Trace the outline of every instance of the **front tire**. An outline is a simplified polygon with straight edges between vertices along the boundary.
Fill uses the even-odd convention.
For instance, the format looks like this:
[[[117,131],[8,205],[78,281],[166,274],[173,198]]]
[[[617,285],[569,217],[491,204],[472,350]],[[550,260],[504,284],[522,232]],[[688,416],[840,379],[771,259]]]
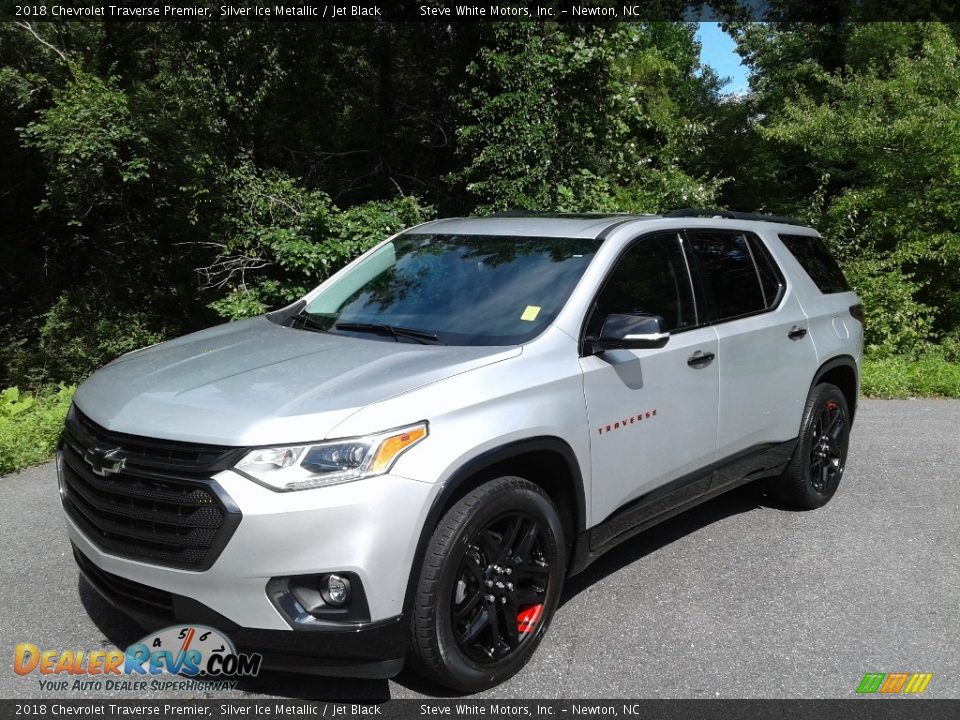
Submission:
[[[812,389],[805,406],[797,448],[783,475],[774,482],[775,493],[783,500],[802,509],[815,509],[823,506],[833,497],[842,478],[847,456],[850,429],[849,408],[845,397],[838,387],[828,383],[821,383]]]
[[[421,570],[412,623],[412,663],[426,676],[460,692],[477,692],[507,680],[525,665],[544,635],[558,603],[565,570],[565,546],[561,521],[555,506],[541,488],[522,478],[509,476],[492,480],[471,491],[446,512],[432,535]]]

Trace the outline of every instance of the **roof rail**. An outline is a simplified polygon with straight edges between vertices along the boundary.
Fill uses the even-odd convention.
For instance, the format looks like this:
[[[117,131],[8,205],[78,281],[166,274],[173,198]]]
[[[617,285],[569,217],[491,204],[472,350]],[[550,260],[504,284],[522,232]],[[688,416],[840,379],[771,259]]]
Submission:
[[[807,227],[806,223],[792,217],[774,215],[714,209],[686,208],[664,213],[663,217],[673,218],[690,217],[714,217],[743,220],[769,222]]]

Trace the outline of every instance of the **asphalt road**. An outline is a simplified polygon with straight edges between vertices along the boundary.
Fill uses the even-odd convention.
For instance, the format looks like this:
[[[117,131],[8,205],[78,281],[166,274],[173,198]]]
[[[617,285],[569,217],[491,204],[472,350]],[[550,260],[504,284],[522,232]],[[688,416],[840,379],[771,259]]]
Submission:
[[[848,466],[840,491],[826,508],[811,512],[793,512],[766,498],[761,488],[747,487],[686,513],[616,549],[569,584],[550,631],[528,667],[509,682],[487,693],[491,698],[578,698],[851,697],[864,672],[933,672],[926,696],[960,698],[960,401],[864,401],[854,429]],[[0,479],[0,651],[5,657],[0,674],[0,698],[78,697],[78,692],[41,693],[35,675],[20,677],[13,673],[13,648],[17,642],[32,642],[43,648],[90,650],[130,644],[143,633],[113,612],[77,577],[59,510],[53,466],[48,464]],[[383,699],[445,695],[442,689],[406,671],[393,682],[346,680],[268,673],[226,694],[200,693],[183,697]],[[110,697],[136,699],[150,694],[116,693]]]

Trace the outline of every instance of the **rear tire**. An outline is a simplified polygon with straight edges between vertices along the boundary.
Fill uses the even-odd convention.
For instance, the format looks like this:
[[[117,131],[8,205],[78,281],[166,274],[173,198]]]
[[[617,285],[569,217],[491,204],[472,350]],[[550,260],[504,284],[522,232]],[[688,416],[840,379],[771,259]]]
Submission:
[[[838,387],[826,382],[815,386],[811,391],[805,406],[797,447],[791,460],[782,476],[772,483],[773,492],[784,501],[801,509],[815,509],[823,506],[833,497],[842,478],[848,452],[850,425],[848,404],[845,397]]]
[[[526,664],[544,635],[558,603],[565,570],[565,546],[560,516],[550,499],[541,488],[522,478],[509,476],[492,480],[471,491],[446,512],[432,535],[421,570],[412,621],[411,665],[426,677],[458,691],[475,692],[494,686],[515,674]]]

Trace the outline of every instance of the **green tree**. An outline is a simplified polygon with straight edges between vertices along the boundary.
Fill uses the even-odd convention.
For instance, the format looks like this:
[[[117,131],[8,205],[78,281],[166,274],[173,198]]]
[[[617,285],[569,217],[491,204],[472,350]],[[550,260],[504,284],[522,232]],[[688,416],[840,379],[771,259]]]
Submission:
[[[712,75],[697,76],[698,63],[692,27],[683,25],[624,23],[587,25],[563,24],[506,23],[487,26],[477,58],[468,65],[460,103],[464,118],[456,132],[464,167],[452,177],[463,184],[479,212],[502,209],[654,211],[669,207],[709,204],[718,185],[713,179],[693,177],[685,170],[684,160],[695,155],[703,129],[696,106],[711,94]]]
[[[957,332],[960,302],[960,208],[955,201],[960,189],[960,69],[957,39],[946,24],[850,24],[829,30],[826,35],[843,41],[838,49],[811,42],[806,61],[797,58],[817,30],[811,26],[744,30],[740,44],[755,70],[756,107],[767,109],[755,124],[756,140],[767,145],[766,160],[776,153],[781,159],[770,176],[779,208],[802,215],[827,234],[869,306],[868,345],[873,352],[885,353],[919,349],[932,333],[941,336]]]
[[[450,67],[471,35],[469,30],[446,40],[434,26],[382,26],[374,31],[354,23],[318,25],[236,23],[0,25],[0,149],[0,207],[13,222],[0,227],[0,239],[11,262],[4,264],[0,317],[0,361],[8,381],[36,385],[53,380],[77,380],[124,349],[216,321],[206,307],[227,292],[226,308],[245,284],[212,282],[200,271],[220,265],[223,252],[265,253],[255,286],[272,279],[277,289],[264,286],[246,306],[247,313],[286,299],[311,278],[323,276],[351,258],[362,243],[351,245],[354,229],[368,242],[389,217],[419,217],[415,201],[392,201],[405,186],[429,193],[447,171],[452,105],[444,83],[459,83]],[[313,223],[305,231],[287,218],[263,210],[254,183],[303,204]],[[317,208],[324,208],[336,226],[323,251]],[[282,233],[311,240],[296,246],[281,243]],[[331,203],[329,193],[344,197],[345,213]],[[355,211],[348,206],[375,201]]]

